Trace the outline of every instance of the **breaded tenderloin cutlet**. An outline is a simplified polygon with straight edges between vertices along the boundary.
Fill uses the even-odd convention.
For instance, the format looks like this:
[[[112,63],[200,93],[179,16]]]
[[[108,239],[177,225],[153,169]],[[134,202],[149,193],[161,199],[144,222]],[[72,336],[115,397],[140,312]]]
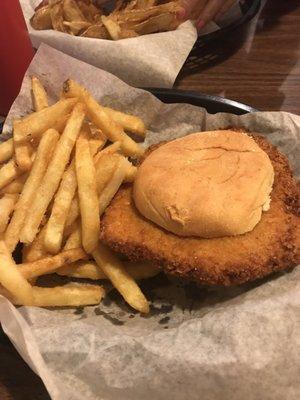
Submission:
[[[162,267],[166,273],[208,285],[228,285],[239,284],[269,275],[273,272],[296,266],[300,261],[300,254],[299,247],[300,243],[299,190],[291,172],[287,158],[283,155],[263,137],[254,136],[255,140],[262,149],[267,152],[275,170],[275,179],[271,199],[271,205],[269,210],[263,213],[261,220],[251,232],[239,236],[208,239],[181,237],[166,231],[142,217],[135,207],[132,197],[132,186],[123,186],[119,191],[106,211],[102,221],[101,240],[114,250],[125,255],[130,259],[136,261],[142,260],[152,262]]]

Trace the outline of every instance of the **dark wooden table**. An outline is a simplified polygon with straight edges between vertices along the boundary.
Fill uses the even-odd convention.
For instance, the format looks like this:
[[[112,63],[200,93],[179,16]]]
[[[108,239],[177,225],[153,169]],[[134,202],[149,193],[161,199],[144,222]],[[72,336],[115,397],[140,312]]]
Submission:
[[[269,0],[262,11],[256,24],[246,43],[235,53],[222,62],[212,66],[201,66],[196,73],[188,74],[183,70],[176,83],[177,88],[189,90],[194,90],[210,94],[218,95],[250,105],[260,110],[282,110],[300,114],[300,3],[296,0]]]
[[[298,0],[269,0],[259,18],[255,31],[238,51],[223,61],[213,66],[200,68],[197,72],[188,73],[184,69],[176,82],[176,87],[183,89],[199,91],[205,93],[219,95],[248,104],[260,110],[282,110],[300,114],[300,6]],[[25,364],[0,330],[0,400],[48,400],[49,396],[40,380]]]

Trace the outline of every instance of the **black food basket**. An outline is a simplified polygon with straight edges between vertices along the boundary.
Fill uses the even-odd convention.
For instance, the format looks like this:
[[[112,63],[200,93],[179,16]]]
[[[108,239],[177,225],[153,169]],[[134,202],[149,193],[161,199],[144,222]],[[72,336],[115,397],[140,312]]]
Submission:
[[[251,20],[256,16],[260,9],[261,5],[261,0],[241,0],[239,4],[242,14],[240,18],[216,31],[203,36],[199,37],[190,53],[185,65],[186,72],[190,73],[192,69],[199,69],[199,67],[206,67],[219,62],[232,54],[243,45],[247,37],[249,29],[251,25]]]

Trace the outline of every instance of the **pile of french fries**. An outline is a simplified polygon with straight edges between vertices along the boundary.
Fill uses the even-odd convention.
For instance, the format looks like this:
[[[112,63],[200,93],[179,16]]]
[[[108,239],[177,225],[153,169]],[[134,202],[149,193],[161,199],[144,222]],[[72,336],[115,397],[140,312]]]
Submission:
[[[136,159],[143,154],[143,149],[125,132],[131,132],[142,137],[145,135],[145,126],[141,119],[100,105],[86,89],[70,79],[64,83],[61,97],[54,105],[49,105],[46,92],[40,80],[32,76],[32,95],[35,112],[13,122],[13,138],[0,144],[0,293],[8,297],[14,304],[33,306],[80,306],[98,304],[105,295],[105,291],[97,280],[108,279],[129,305],[142,313],[149,312],[149,304],[135,280],[153,276],[158,273],[158,269],[146,264],[140,265],[124,264],[107,248],[99,240],[101,216],[123,182],[133,180],[137,169],[127,158]],[[38,287],[36,281],[39,276],[52,274],[67,276],[71,282],[65,285],[56,287]],[[17,265],[12,256],[19,242],[22,246],[22,263]],[[91,284],[78,283],[78,278],[91,279]],[[72,282],[71,278],[77,278],[77,283]]]
[[[78,36],[103,39],[116,40],[134,37],[153,33],[173,30],[177,28],[180,22],[177,18],[176,15],[181,8],[178,1],[150,0],[132,0],[128,1],[120,0],[116,2],[115,9],[109,14],[105,15],[104,11],[91,0],[49,0],[42,2],[41,6],[36,9],[35,13],[31,19],[31,24],[33,28],[39,30],[52,29]]]

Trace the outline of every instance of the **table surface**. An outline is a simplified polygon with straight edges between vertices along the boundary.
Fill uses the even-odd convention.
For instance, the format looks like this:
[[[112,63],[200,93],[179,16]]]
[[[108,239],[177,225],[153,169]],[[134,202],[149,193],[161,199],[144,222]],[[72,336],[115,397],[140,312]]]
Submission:
[[[300,8],[298,0],[283,1],[269,0],[262,11],[245,44],[232,55],[215,65],[209,66],[200,66],[196,72],[189,72],[184,68],[177,81],[175,86],[181,89],[192,90],[210,94],[218,95],[250,105],[260,110],[283,110],[300,114]],[[26,365],[0,330],[0,400],[48,400],[49,396],[40,380]]]

